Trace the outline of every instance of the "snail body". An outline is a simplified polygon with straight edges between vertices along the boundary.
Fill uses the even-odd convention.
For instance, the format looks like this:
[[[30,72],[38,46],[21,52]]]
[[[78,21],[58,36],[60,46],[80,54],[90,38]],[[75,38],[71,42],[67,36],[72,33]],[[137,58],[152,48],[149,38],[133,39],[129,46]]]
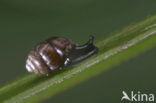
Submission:
[[[78,46],[70,40],[66,38],[57,37],[53,37],[35,46],[36,47],[32,50],[30,52],[26,61],[26,68],[28,72],[33,72],[37,74],[40,74],[49,75],[50,73],[51,72],[58,69],[64,68],[71,65],[74,65],[80,62],[97,53],[98,51],[97,47],[93,44],[94,38],[95,37],[91,36],[89,41],[85,44],[81,46]]]

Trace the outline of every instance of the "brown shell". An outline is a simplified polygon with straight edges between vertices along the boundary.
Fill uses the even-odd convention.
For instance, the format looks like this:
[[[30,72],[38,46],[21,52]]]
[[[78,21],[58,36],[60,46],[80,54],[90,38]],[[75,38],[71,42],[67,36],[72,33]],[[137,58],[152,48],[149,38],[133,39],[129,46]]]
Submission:
[[[53,45],[60,50],[65,54],[68,54],[75,46],[75,45],[71,40],[64,38],[58,37],[54,37],[47,40],[47,42],[48,42],[52,45]]]
[[[94,54],[98,53],[98,48],[93,44],[94,38],[93,36],[90,36],[90,38],[88,42],[82,45],[78,46],[74,44],[71,40],[65,38],[57,37],[53,37],[49,39],[44,42],[41,43],[36,46],[35,47],[29,54],[26,63],[26,68],[29,72],[33,72],[35,73],[47,75],[52,71],[57,69],[61,67],[66,67],[71,66],[77,64],[82,61],[94,55]]]
[[[68,39],[64,38],[54,37],[52,38],[51,38],[44,42],[39,44],[29,53],[26,63],[26,67],[29,72],[33,72],[36,73],[48,75],[50,72],[50,71],[54,70],[58,68],[63,64],[64,64],[66,55],[68,55],[69,52],[73,49],[74,45],[72,41]]]

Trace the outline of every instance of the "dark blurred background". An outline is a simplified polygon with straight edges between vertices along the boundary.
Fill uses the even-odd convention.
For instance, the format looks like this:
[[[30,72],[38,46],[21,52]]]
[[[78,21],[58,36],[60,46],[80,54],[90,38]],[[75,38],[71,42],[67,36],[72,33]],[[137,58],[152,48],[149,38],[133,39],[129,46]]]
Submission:
[[[106,36],[110,33],[124,27],[128,25],[144,18],[152,14],[156,13],[156,0],[43,0],[12,0],[14,1],[6,0],[1,0],[0,3],[0,69],[0,86],[26,73],[25,66],[25,60],[28,53],[35,44],[48,38],[52,36],[61,36],[66,37],[71,39],[75,42],[81,44],[88,40],[90,34],[94,34],[96,39]],[[134,90],[139,91],[146,93],[154,93],[156,90],[156,83],[154,83],[155,76],[156,72],[156,63],[155,65],[156,57],[156,50],[155,48],[151,50],[118,66],[117,66],[106,72],[101,73],[101,75],[95,77],[72,88],[45,101],[45,103],[74,103],[96,103],[107,102],[111,103],[115,102],[120,101],[122,94],[122,90],[126,90],[129,91]]]

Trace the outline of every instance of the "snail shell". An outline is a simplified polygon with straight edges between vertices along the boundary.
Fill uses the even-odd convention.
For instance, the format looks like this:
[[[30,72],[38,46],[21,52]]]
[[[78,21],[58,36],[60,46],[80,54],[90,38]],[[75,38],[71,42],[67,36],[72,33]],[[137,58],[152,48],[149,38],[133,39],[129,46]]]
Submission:
[[[32,50],[30,52],[26,61],[26,68],[28,71],[29,72],[35,72],[33,73],[48,75],[50,72],[60,68],[64,68],[71,65],[74,65],[87,58],[97,53],[98,51],[97,46],[96,48],[94,44],[93,43],[94,38],[95,37],[91,36],[89,41],[85,44],[81,46],[78,46],[75,44],[70,40],[66,38],[57,37],[53,37],[39,44]]]

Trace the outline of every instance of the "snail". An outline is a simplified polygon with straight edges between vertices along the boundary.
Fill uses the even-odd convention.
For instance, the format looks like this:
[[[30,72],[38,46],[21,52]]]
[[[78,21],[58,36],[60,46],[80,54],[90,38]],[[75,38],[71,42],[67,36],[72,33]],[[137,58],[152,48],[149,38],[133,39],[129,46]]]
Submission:
[[[26,61],[26,68],[28,72],[33,72],[37,74],[41,74],[46,75],[48,76],[52,71],[68,67],[76,64],[92,56],[97,53],[98,53],[98,48],[93,44],[94,38],[93,36],[90,36],[90,38],[88,42],[83,45],[79,46],[75,44],[72,40],[66,38],[58,37],[53,37],[48,39],[43,42],[40,43],[33,48],[28,55],[28,57]]]

